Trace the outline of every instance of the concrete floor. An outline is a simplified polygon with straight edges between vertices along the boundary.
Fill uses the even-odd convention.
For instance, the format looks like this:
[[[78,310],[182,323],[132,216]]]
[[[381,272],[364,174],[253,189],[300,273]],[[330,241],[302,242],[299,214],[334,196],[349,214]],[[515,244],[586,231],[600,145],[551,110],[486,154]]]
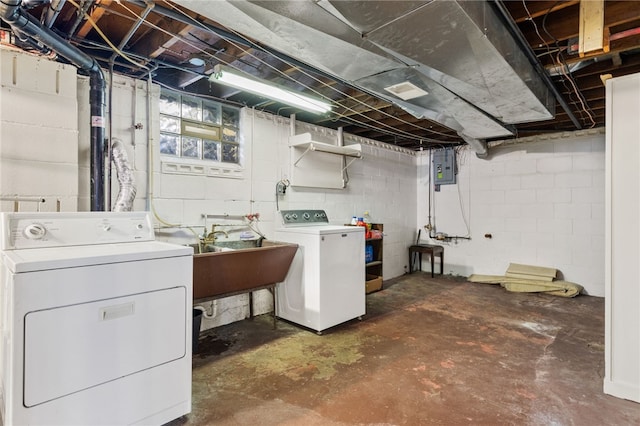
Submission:
[[[471,424],[500,425],[640,425],[640,404],[605,395],[602,391],[604,367],[604,299],[586,296],[569,299],[546,295],[510,293],[497,285],[475,284],[453,277],[432,278],[426,273],[415,273],[386,282],[384,290],[367,296],[367,313],[362,321],[355,320],[328,330],[321,336],[283,321],[273,331],[271,318],[266,315],[203,332],[193,360],[193,412],[168,425],[452,425]]]

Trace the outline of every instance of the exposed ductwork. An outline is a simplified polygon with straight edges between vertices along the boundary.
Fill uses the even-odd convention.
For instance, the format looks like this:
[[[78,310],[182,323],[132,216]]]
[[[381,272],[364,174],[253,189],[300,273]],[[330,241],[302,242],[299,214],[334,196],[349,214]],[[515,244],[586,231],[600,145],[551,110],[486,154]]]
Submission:
[[[458,133],[461,137],[470,147],[476,154],[477,157],[483,159],[488,159],[488,149],[486,141],[481,141],[477,139],[469,137],[463,133]]]
[[[129,162],[127,152],[123,143],[118,138],[113,138],[111,145],[111,157],[112,161],[115,166],[117,178],[119,183],[119,190],[113,210],[119,212],[132,210],[136,192],[135,179],[134,174]]]
[[[46,27],[51,28],[53,24],[62,10],[63,7],[67,0],[51,0],[48,8],[47,9],[47,13],[42,18],[42,22]]]
[[[81,70],[89,74],[90,78],[91,128],[90,154],[91,182],[91,211],[103,211],[105,207],[104,182],[105,153],[104,151],[105,131],[105,81],[103,72],[98,63],[92,58],[70,44],[45,26],[43,26],[30,15],[21,10],[21,0],[1,0],[0,5],[0,18],[11,26],[14,32],[21,37],[25,37],[40,45],[47,47],[66,59]]]
[[[222,1],[213,3],[194,0],[177,0],[176,2],[221,24],[311,66],[402,108],[416,117],[430,119],[454,130],[482,156],[486,156],[486,145],[478,141],[512,136],[512,124],[552,119],[555,113],[555,99],[499,16],[488,2],[472,1],[415,1],[387,2],[319,0],[315,1]]]

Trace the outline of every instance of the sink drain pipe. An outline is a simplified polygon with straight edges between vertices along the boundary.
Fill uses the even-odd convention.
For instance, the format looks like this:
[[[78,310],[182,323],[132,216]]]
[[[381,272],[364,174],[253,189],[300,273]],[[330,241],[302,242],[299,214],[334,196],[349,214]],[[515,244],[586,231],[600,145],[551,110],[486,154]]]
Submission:
[[[18,35],[45,46],[66,59],[79,69],[90,75],[90,112],[91,116],[90,165],[91,211],[104,211],[105,207],[104,180],[105,164],[105,98],[106,86],[103,72],[96,60],[70,44],[48,28],[42,25],[31,15],[21,10],[21,0],[0,0],[0,18],[11,26],[12,30]]]

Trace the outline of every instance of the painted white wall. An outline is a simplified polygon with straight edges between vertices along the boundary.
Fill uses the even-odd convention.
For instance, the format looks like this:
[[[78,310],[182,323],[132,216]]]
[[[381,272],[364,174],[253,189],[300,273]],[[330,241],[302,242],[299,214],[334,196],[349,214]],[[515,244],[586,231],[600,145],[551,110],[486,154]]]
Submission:
[[[281,223],[277,211],[275,190],[277,182],[291,176],[290,149],[287,142],[291,131],[291,119],[247,109],[242,110],[242,178],[226,178],[162,172],[163,163],[180,163],[181,160],[159,155],[159,114],[157,108],[159,89],[155,84],[147,97],[147,83],[116,76],[113,87],[114,107],[112,135],[123,141],[136,174],[137,186],[136,209],[153,211],[160,228],[157,232],[158,239],[183,244],[195,243],[194,232],[201,235],[212,223],[243,224],[242,216],[251,213],[260,213],[259,229],[270,239]],[[279,209],[294,209],[309,208],[326,210],[331,222],[338,224],[348,223],[353,215],[361,216],[368,210],[373,221],[385,224],[384,257],[384,279],[403,275],[407,267],[407,247],[414,238],[416,218],[416,156],[414,152],[350,135],[344,135],[344,144],[359,143],[363,145],[363,158],[354,162],[348,169],[349,181],[346,189],[328,189],[289,187],[285,196],[279,197]],[[89,137],[88,78],[78,78],[80,146],[80,210],[89,210]],[[215,319],[203,319],[203,329],[243,319],[249,315],[248,295],[240,295],[205,304],[205,308],[216,314]],[[329,140],[338,140],[338,131],[296,122],[296,133],[309,132]],[[258,314],[272,311],[271,294],[265,290],[254,294],[254,312]],[[238,239],[240,232],[249,230],[246,226],[232,227],[230,239]],[[148,173],[151,172],[153,193],[146,198]],[[117,180],[112,176],[113,200],[117,193]],[[149,154],[147,140],[151,140],[153,151]],[[149,156],[153,161],[152,171],[148,166]],[[203,164],[187,160],[184,164]],[[142,129],[135,129],[138,123],[142,124]],[[205,219],[203,215],[214,216]]]
[[[545,140],[518,139],[491,148],[491,160],[481,160],[468,150],[460,159],[459,184],[446,186],[433,195],[436,230],[461,237],[467,233],[461,214],[460,199],[470,223],[472,240],[446,244],[445,272],[467,276],[472,273],[503,274],[510,261],[559,268],[565,279],[582,284],[590,295],[604,296],[604,136],[597,132],[578,135],[551,135]],[[275,186],[280,179],[290,177],[289,119],[251,110],[243,110],[243,177],[239,179],[160,173],[162,159],[155,144],[159,139],[157,101],[160,88],[154,85],[147,97],[147,83],[117,76],[114,80],[113,136],[122,139],[134,166],[138,189],[134,208],[141,210],[153,209],[164,222],[190,226],[200,234],[205,223],[202,214],[229,215],[261,214],[260,228],[270,238],[277,226]],[[59,87],[75,86],[73,96],[49,95],[45,84],[18,91],[3,68],[2,82],[0,158],[3,162],[0,189],[14,178],[5,176],[5,166],[18,149],[21,163],[17,171],[23,178],[8,193],[15,195],[37,195],[61,197],[63,210],[89,210],[89,123],[88,81],[85,77],[67,76],[57,83]],[[354,215],[369,211],[374,222],[385,224],[384,257],[384,279],[402,275],[408,268],[407,246],[415,241],[416,230],[428,222],[428,159],[426,152],[416,153],[345,134],[345,144],[363,143],[364,159],[355,161],[348,169],[350,181],[346,189],[326,190],[290,187],[280,201],[280,209],[324,208],[334,223],[345,223]],[[205,322],[206,328],[241,319],[248,315],[247,296],[240,296],[217,301],[217,319]],[[18,74],[33,86],[29,76],[43,82],[56,74],[60,65],[22,53],[32,62]],[[194,242],[193,232],[185,228],[161,229],[158,238],[181,243]],[[36,111],[39,121],[29,117],[22,125],[35,127],[18,133],[12,129],[16,111]],[[313,132],[329,138],[337,138],[336,131],[297,122],[296,133]],[[256,298],[256,313],[270,311],[271,299],[266,291]],[[146,198],[149,176],[153,176],[153,204]],[[44,166],[46,180],[32,172]],[[23,134],[39,132],[25,144]],[[149,155],[153,156],[153,173],[149,173]],[[114,175],[113,199],[117,193],[117,183]],[[218,217],[206,223],[226,221]],[[61,160],[50,169],[47,163]],[[59,130],[61,121],[70,124]],[[14,208],[3,203],[2,210]],[[149,139],[155,149],[149,152]],[[2,60],[3,67],[12,62]],[[494,238],[483,238],[489,232]]]
[[[15,50],[2,48],[0,54],[0,211],[14,211],[14,199],[19,198],[19,209],[23,211],[55,211],[58,207],[64,211],[75,211],[77,207],[78,177],[76,83],[76,68]],[[29,201],[43,198],[46,202],[42,203]]]
[[[638,309],[640,302],[640,141],[640,123],[638,119],[640,112],[640,73],[611,79],[606,82],[607,95],[606,116],[607,132],[605,233],[606,237],[605,272],[605,364],[604,393],[640,403],[640,313]]]
[[[503,275],[510,262],[557,268],[565,280],[581,284],[589,295],[604,296],[604,163],[605,147],[602,129],[570,134],[555,134],[537,138],[521,139],[490,146],[490,160],[479,159],[467,148],[458,157],[459,168],[456,185],[441,185],[441,191],[432,193],[432,221],[436,226],[436,231],[459,236],[467,236],[467,230],[462,215],[469,221],[471,239],[437,243],[445,246],[445,273],[467,276],[473,273]],[[422,227],[428,223],[429,159],[427,151],[419,158],[418,209],[418,224]],[[422,268],[430,270],[426,260]],[[486,238],[484,234],[491,234],[492,238]],[[425,239],[427,232],[423,230],[422,234]]]
[[[173,223],[193,225],[199,233],[204,223],[203,214],[214,215],[206,223],[241,223],[241,218],[224,219],[223,215],[240,216],[250,213],[260,213],[259,228],[270,239],[280,224],[275,195],[277,181],[291,177],[290,149],[287,142],[291,131],[290,119],[243,108],[241,116],[243,131],[243,156],[244,178],[238,179],[158,173],[162,158],[157,158],[154,176],[155,186],[153,204],[159,216]],[[345,189],[327,189],[292,187],[278,201],[280,210],[309,208],[326,210],[331,222],[338,224],[348,223],[353,215],[361,216],[365,211],[369,211],[372,221],[385,224],[384,257],[384,279],[403,275],[407,267],[407,247],[414,237],[416,202],[416,172],[415,153],[366,139],[345,135],[344,144],[363,143],[363,159],[355,161],[348,169],[350,181]],[[208,303],[204,305],[218,316],[213,320],[204,320],[203,327],[208,328],[245,318],[248,314],[247,295],[217,300],[214,308]],[[159,235],[165,240],[177,242],[193,242],[193,235],[187,230],[165,229]],[[337,131],[297,122],[296,133],[315,132],[325,138],[338,139]],[[255,294],[254,307],[255,313],[269,312],[272,308],[270,295],[266,290]],[[232,238],[238,238],[238,233],[232,233]]]

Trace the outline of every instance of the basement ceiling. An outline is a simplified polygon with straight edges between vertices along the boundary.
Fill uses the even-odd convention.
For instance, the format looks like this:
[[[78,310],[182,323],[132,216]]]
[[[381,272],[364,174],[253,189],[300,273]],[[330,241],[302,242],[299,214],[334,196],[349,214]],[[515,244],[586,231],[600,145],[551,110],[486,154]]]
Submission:
[[[32,6],[28,12],[81,50],[98,60],[104,69],[142,79],[150,78],[166,87],[285,116],[295,113],[299,120],[412,149],[536,135],[541,133],[578,130],[604,126],[606,97],[602,79],[640,72],[640,8],[634,1],[605,1],[600,11],[596,1],[581,11],[580,1],[352,1],[314,0],[284,1],[94,1],[71,0],[58,2],[22,1]],[[216,64],[226,65],[301,93],[331,101],[333,107],[330,113],[312,114],[266,99],[208,81]],[[28,50],[34,48],[10,36],[10,41]],[[189,63],[194,58],[202,59],[201,66]],[[52,5],[61,10],[57,16],[51,12]],[[580,37],[582,19],[584,37]]]

